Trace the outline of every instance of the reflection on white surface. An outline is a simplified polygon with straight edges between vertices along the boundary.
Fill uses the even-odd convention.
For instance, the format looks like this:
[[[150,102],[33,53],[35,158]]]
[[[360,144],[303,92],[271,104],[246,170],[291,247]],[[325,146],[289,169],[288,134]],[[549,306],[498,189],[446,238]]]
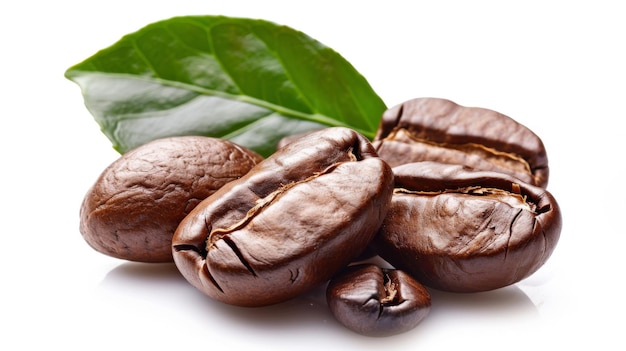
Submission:
[[[431,291],[433,305],[429,316],[413,330],[406,333],[384,338],[365,337],[351,332],[335,321],[326,306],[324,286],[286,302],[266,307],[248,308],[227,305],[213,300],[198,291],[186,282],[173,264],[122,263],[108,273],[98,287],[96,295],[100,302],[107,305],[106,314],[125,313],[116,322],[116,329],[131,336],[133,340],[140,340],[146,337],[162,337],[162,343],[177,343],[179,338],[168,335],[169,325],[175,324],[177,333],[188,329],[188,335],[179,335],[181,339],[196,338],[196,342],[229,336],[222,344],[237,346],[253,346],[258,343],[276,350],[289,350],[300,340],[309,340],[300,348],[315,350],[341,345],[350,349],[379,349],[392,342],[394,347],[463,346],[467,349],[492,349],[482,346],[481,340],[490,338],[494,341],[509,338],[518,338],[519,334],[540,335],[542,323],[538,310],[529,297],[516,285],[489,292],[470,294],[460,294]],[[516,346],[536,345],[539,341],[531,339],[517,341]]]

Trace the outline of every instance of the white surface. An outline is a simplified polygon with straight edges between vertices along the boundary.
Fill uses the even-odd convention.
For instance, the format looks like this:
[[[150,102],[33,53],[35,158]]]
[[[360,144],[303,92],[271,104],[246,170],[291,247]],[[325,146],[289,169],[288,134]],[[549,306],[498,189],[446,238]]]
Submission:
[[[2,111],[2,250],[0,266],[3,285],[0,302],[0,350],[72,349],[99,350],[233,349],[310,350],[344,349],[349,350],[425,350],[461,348],[465,350],[519,350],[579,347],[598,350],[624,349],[622,320],[626,311],[620,283],[623,279],[625,236],[624,144],[626,136],[623,126],[626,73],[624,47],[625,21],[618,1],[524,1],[515,6],[496,1],[369,1],[351,2],[329,1],[302,2],[254,1],[129,1],[73,2],[63,0],[14,2],[3,6],[0,24]],[[448,98],[460,104],[490,108],[509,115],[534,130],[546,143],[552,169],[549,188],[562,206],[564,225],[560,242],[552,258],[536,274],[514,286],[489,293],[470,295],[434,293],[432,313],[414,331],[384,339],[363,338],[341,327],[327,311],[320,291],[277,306],[257,309],[236,308],[211,301],[187,284],[172,265],[144,265],[108,258],[87,247],[78,230],[78,209],[84,193],[103,169],[118,156],[84,107],[78,86],[63,78],[65,69],[149,23],[176,15],[217,14],[268,19],[301,30],[343,54],[368,80],[389,106],[417,97],[430,96]]]

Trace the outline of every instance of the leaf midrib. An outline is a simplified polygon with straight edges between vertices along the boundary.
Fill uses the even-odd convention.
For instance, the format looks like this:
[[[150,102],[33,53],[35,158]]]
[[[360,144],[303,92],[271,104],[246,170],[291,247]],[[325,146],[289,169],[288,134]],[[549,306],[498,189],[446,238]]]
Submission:
[[[166,86],[191,91],[202,95],[219,97],[229,100],[233,100],[258,106],[275,112],[285,116],[296,118],[302,120],[314,122],[330,126],[348,127],[358,132],[371,139],[375,135],[368,131],[361,130],[325,115],[318,113],[305,113],[250,96],[243,94],[232,94],[217,90],[204,88],[196,85],[150,76],[144,76],[122,73],[100,72],[76,70],[66,72],[69,78],[88,75],[95,76],[120,77],[146,81],[160,84]]]

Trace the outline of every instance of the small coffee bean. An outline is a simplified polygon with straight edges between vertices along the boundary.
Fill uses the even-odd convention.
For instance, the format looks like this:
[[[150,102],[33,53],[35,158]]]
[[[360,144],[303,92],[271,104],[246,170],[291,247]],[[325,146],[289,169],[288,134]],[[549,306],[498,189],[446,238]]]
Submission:
[[[348,267],[331,279],[327,287],[326,296],[331,313],[342,324],[348,328],[360,334],[368,336],[389,336],[405,332],[417,326],[429,313],[431,306],[430,296],[426,288],[405,272],[395,269],[385,269],[373,264],[359,264]]]
[[[443,163],[466,165],[476,169],[501,172],[516,177],[529,184],[546,187],[548,183],[549,171],[547,155],[544,145],[540,138],[529,129],[506,115],[487,109],[461,106],[449,100],[432,98],[419,98],[404,102],[384,112],[377,134],[373,142],[378,154],[393,167],[406,163],[422,161],[435,161]]]
[[[465,166],[424,161],[394,167],[395,190],[387,215],[373,243],[381,257],[397,268],[408,272],[424,285],[441,290],[453,292],[476,292],[490,290],[513,284],[527,277],[541,267],[551,255],[559,239],[562,223],[560,209],[554,197],[545,189],[524,183],[515,178],[496,172],[474,170]]]
[[[200,202],[225,184],[246,174],[254,165],[262,160],[261,156],[250,150],[225,140],[198,136],[186,136],[160,139],[145,144],[127,152],[105,169],[85,196],[80,211],[80,231],[88,244],[101,253],[121,259],[142,262],[172,262],[171,239],[180,221]]]
[[[302,137],[288,144],[250,170],[245,176],[228,184],[202,202],[182,221],[173,238],[174,261],[185,278],[195,287],[212,298],[230,304],[242,306],[259,306],[273,304],[292,298],[325,282],[362,252],[372,239],[386,214],[393,189],[393,175],[389,166],[377,156],[370,142],[355,131],[345,128],[328,128]]]

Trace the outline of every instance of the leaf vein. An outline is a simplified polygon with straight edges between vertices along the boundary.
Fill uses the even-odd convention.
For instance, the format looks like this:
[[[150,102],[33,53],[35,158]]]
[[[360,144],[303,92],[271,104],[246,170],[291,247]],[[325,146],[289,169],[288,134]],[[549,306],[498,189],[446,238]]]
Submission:
[[[153,73],[155,78],[160,78],[160,74],[159,74],[154,66],[145,54],[140,48],[137,44],[136,40],[133,38],[134,39],[130,40],[132,44],[134,49],[137,53],[138,55],[146,65]]]

